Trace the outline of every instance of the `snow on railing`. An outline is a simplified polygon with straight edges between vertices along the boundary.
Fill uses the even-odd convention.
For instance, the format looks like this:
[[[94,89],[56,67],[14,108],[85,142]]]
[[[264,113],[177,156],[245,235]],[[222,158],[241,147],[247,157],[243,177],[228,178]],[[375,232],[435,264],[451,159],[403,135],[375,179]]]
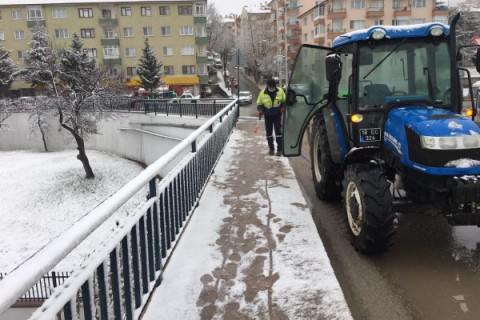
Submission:
[[[150,186],[149,199],[127,222],[119,226],[104,244],[99,244],[98,249],[60,286],[56,288],[50,297],[34,313],[30,319],[54,319],[59,314],[64,319],[77,319],[79,310],[83,310],[83,319],[137,319],[151,292],[161,281],[163,264],[168,259],[179,236],[196,205],[238,118],[238,107],[233,101],[222,110],[109,198],[6,276],[0,283],[0,315],[5,312],[59,262],[73,250],[128,200],[146,185]],[[188,149],[191,150],[160,182],[157,177],[160,171]]]

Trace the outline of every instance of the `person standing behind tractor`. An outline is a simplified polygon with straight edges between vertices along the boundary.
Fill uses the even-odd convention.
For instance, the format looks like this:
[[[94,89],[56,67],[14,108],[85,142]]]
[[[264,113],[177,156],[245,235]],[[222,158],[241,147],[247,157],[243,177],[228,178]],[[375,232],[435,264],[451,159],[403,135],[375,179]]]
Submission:
[[[275,151],[274,146],[273,129],[275,132],[275,138],[277,146],[277,156],[281,156],[282,152],[282,122],[281,124],[282,114],[285,109],[285,104],[286,96],[284,90],[276,85],[275,79],[270,79],[266,81],[267,87],[260,91],[257,100],[257,109],[259,113],[259,117],[264,116],[266,135],[269,148],[269,155],[273,155]]]

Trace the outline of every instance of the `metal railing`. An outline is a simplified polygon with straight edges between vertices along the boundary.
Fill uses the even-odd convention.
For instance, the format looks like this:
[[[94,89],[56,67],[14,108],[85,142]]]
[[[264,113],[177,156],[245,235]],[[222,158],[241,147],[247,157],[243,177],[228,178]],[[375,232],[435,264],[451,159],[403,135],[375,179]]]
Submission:
[[[49,298],[54,288],[58,287],[58,286],[63,284],[66,280],[70,276],[71,272],[58,272],[52,271],[45,275],[29,290],[21,297],[16,302],[36,302],[43,301]],[[0,281],[7,276],[7,273],[0,273]]]
[[[179,237],[196,206],[210,176],[238,119],[238,106],[232,102],[162,157],[148,167],[139,175],[47,245],[7,275],[0,283],[0,314],[5,312],[60,261],[74,249],[131,197],[147,185],[149,189],[148,200],[125,222],[119,225],[96,250],[62,285],[58,286],[41,307],[36,310],[30,319],[52,319],[58,317],[65,319],[77,319],[81,313],[83,319],[138,319],[142,309],[153,289],[162,282],[162,267],[170,255]],[[160,170],[186,153],[174,168],[160,182],[158,176]]]
[[[172,103],[169,99],[132,99],[130,100],[126,100],[125,103],[112,105],[112,109],[119,111],[126,111],[131,112],[133,111],[166,115],[177,115],[181,117],[185,115],[198,117],[203,116],[212,117],[232,101],[234,99],[200,99],[195,101],[179,102]]]

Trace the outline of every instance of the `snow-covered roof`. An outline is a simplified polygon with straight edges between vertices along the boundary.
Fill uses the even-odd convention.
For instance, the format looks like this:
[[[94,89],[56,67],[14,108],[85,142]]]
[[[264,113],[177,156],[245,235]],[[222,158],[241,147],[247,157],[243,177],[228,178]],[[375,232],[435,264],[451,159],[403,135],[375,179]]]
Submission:
[[[244,6],[244,9],[247,13],[252,14],[262,14],[269,13],[271,12],[270,8],[267,8],[255,6]]]
[[[137,1],[131,1],[123,0],[3,0],[0,2],[0,6],[19,5],[38,5],[61,4],[74,4],[81,3],[79,4],[86,3],[133,3]],[[154,3],[161,2],[172,2],[168,0],[142,0],[137,2],[141,3],[150,2]],[[184,1],[185,2],[191,2],[191,0],[174,0],[180,2]]]

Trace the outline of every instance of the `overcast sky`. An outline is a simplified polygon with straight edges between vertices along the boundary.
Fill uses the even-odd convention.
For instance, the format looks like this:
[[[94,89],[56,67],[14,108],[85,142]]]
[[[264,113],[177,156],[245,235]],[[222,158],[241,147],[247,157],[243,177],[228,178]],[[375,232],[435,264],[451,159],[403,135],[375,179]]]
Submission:
[[[221,15],[225,15],[231,13],[237,14],[238,15],[241,13],[242,9],[245,5],[250,6],[254,5],[259,7],[260,3],[265,3],[265,1],[255,0],[239,0],[235,1],[227,0],[209,0],[208,4],[209,3],[213,3],[215,6],[217,10]]]

